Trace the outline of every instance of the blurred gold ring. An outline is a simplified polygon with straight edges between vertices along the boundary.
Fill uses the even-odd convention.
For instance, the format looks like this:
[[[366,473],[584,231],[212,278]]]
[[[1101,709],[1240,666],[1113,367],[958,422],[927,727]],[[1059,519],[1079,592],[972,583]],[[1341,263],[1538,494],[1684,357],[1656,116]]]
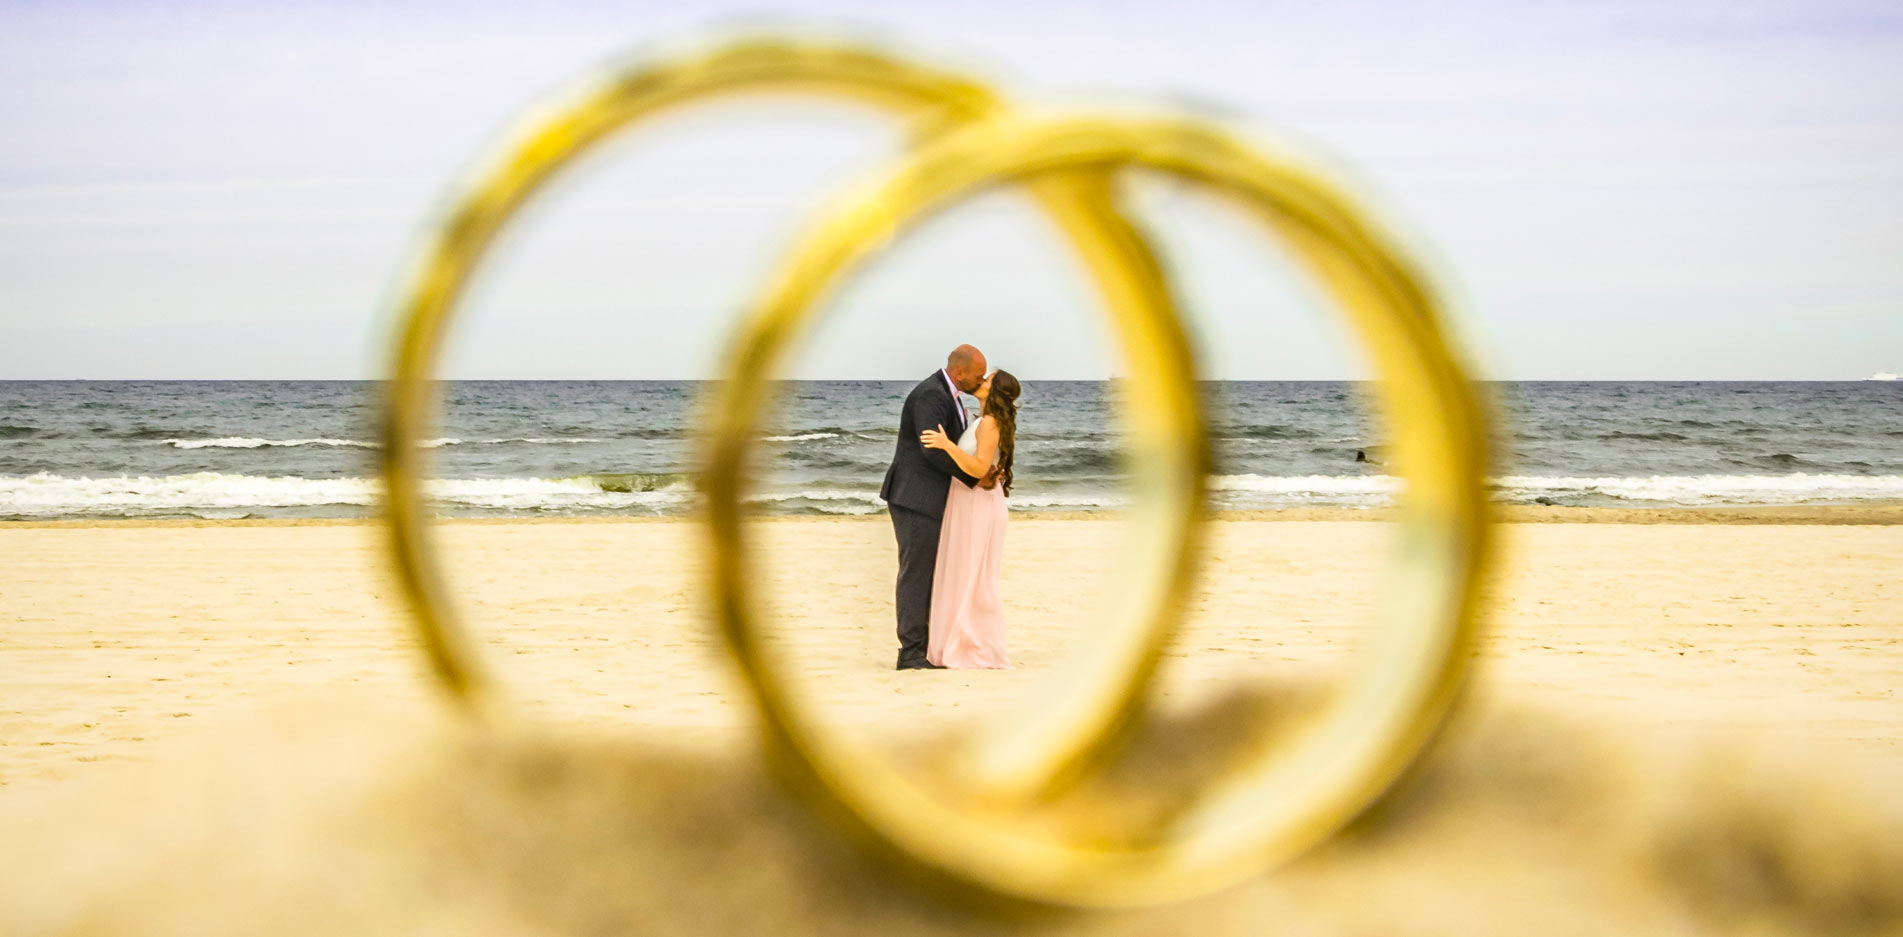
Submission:
[[[1435,301],[1402,255],[1322,180],[1251,151],[1217,126],[1179,118],[1022,118],[1005,114],[929,142],[891,176],[850,200],[803,238],[733,345],[713,407],[703,483],[709,503],[713,588],[722,626],[766,717],[772,738],[803,790],[867,836],[941,880],[1040,903],[1092,907],[1139,905],[1186,897],[1232,884],[1304,850],[1340,828],[1390,786],[1431,737],[1458,692],[1471,646],[1475,593],[1488,546],[1484,426],[1471,386],[1442,336]],[[773,670],[759,633],[759,612],[746,588],[753,565],[740,509],[748,460],[770,380],[840,277],[911,224],[987,186],[1141,167],[1202,184],[1285,236],[1349,313],[1381,376],[1378,399],[1391,432],[1394,463],[1403,482],[1400,558],[1384,583],[1378,635],[1349,685],[1324,715],[1285,748],[1255,750],[1150,842],[1084,840],[1054,824],[1038,802],[927,789],[872,749],[824,725]],[[1118,321],[1173,315],[1161,274],[1154,266],[1096,265]],[[1166,393],[1133,396],[1136,437],[1160,428],[1193,433],[1195,405]],[[1120,706],[1129,687],[1099,683],[1072,687],[1100,707]],[[1180,506],[1201,480],[1176,475],[1158,503]],[[1140,524],[1167,524],[1170,519],[1138,502]],[[1099,740],[1079,752],[1080,764],[1103,757],[1108,745]],[[1158,590],[1180,590],[1180,576],[1145,581]],[[1075,740],[1050,735],[1029,741],[1065,749]],[[1170,388],[1182,375],[1152,371]]]
[[[531,121],[474,172],[398,294],[401,326],[386,401],[381,452],[385,499],[398,575],[432,672],[455,699],[481,715],[504,715],[495,688],[449,598],[435,553],[420,485],[427,472],[426,452],[417,445],[435,419],[434,368],[461,289],[504,224],[542,184],[604,137],[664,110],[729,93],[788,90],[820,93],[879,106],[915,119],[914,138],[926,139],[999,112],[1004,106],[994,94],[969,78],[897,61],[859,46],[751,39],[673,61],[620,69]],[[976,782],[1003,795],[1044,791],[1077,775],[1084,761],[1127,724],[1142,699],[1190,572],[1209,453],[1194,404],[1194,371],[1177,316],[1118,316],[1119,335],[1138,373],[1160,374],[1180,420],[1154,427],[1157,450],[1138,462],[1137,483],[1168,494],[1130,573],[1117,580],[1124,593],[1116,630],[1131,639],[1106,643],[1078,666],[1092,683],[1119,688],[1117,693],[1081,692],[1054,698],[969,755],[966,768]],[[1157,265],[1143,240],[1109,205],[1108,180],[1098,173],[1047,176],[1032,187],[1042,204],[1101,279]],[[1158,281],[1150,303],[1166,304]]]

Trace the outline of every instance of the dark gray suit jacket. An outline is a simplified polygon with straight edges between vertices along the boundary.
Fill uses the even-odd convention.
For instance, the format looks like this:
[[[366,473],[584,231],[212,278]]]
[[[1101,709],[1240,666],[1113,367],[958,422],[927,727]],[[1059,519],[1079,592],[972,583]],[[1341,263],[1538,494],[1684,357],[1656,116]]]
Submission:
[[[919,442],[920,432],[940,426],[955,440],[962,430],[959,405],[942,371],[935,371],[911,391],[903,405],[895,454],[882,485],[879,497],[888,503],[936,518],[942,517],[950,479],[957,478],[969,487],[979,480],[961,471],[950,455],[940,450],[926,450]]]

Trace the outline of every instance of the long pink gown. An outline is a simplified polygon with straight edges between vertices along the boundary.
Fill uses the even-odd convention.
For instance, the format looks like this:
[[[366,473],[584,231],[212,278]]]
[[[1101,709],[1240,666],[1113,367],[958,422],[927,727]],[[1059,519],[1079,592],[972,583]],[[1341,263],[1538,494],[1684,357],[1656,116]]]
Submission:
[[[928,661],[952,669],[1007,668],[1011,666],[1005,647],[1003,607],[999,588],[1008,502],[1000,486],[988,490],[953,479],[950,487],[942,522],[933,585],[927,652]],[[975,450],[976,420],[960,440],[961,448]]]

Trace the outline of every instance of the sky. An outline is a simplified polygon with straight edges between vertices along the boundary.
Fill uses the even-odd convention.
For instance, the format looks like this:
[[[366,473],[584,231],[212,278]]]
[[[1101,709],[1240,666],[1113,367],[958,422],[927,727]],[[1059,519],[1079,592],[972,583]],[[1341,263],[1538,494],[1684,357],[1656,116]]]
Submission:
[[[1903,369],[1903,11],[1892,2],[1246,2],[723,2],[25,3],[0,1],[0,379],[360,379],[384,374],[395,284],[454,182],[526,112],[613,61],[647,60],[744,30],[849,35],[980,76],[1021,100],[1054,106],[1168,106],[1214,116],[1324,169],[1408,245],[1446,298],[1456,337],[1481,376],[1506,379],[1838,380]],[[793,240],[852,184],[890,167],[905,144],[891,119],[837,104],[788,98],[727,102],[646,125],[592,154],[536,200],[499,242],[459,314],[445,373],[464,378],[668,379],[713,377],[729,331]],[[791,371],[812,378],[911,378],[965,340],[1026,379],[1091,378],[1122,372],[1089,282],[1022,195],[999,189],[948,210],[881,252],[841,293]],[[1138,177],[1127,193],[1170,268],[1210,378],[1325,379],[1366,376],[1354,339],[1282,246],[1195,189]]]

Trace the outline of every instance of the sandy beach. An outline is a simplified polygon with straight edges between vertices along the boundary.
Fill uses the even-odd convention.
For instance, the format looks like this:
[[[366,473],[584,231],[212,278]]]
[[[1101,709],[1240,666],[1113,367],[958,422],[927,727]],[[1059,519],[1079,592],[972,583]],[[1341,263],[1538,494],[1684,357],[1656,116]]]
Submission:
[[[973,929],[973,919],[889,899],[854,903],[861,860],[837,851],[762,779],[752,741],[753,716],[704,618],[698,528],[680,519],[571,522],[450,522],[439,527],[455,591],[522,723],[499,734],[457,724],[427,682],[383,555],[383,528],[368,522],[66,523],[0,525],[0,710],[0,814],[14,828],[0,906],[9,933],[235,930],[261,912],[277,932],[582,932],[597,928],[596,913],[640,915],[649,932],[744,932],[748,919],[675,900],[745,894],[785,910],[786,930],[934,933]],[[1303,933],[1607,932],[1884,933],[1903,925],[1903,826],[1878,791],[1903,778],[1903,532],[1894,507],[1674,515],[1535,508],[1508,514],[1467,707],[1420,771],[1356,831],[1270,880],[1172,910],[1010,923],[1033,932],[1146,933],[1177,919],[1232,933],[1273,912]],[[838,722],[896,741],[1008,719],[1089,636],[1122,525],[1103,517],[1013,517],[1004,584],[1016,670],[981,674],[891,671],[891,531],[884,518],[761,520],[763,581],[786,664]],[[1392,528],[1340,511],[1216,520],[1203,576],[1162,676],[1158,718],[1194,713],[1237,686],[1315,686],[1335,677],[1358,639]],[[709,859],[710,842],[758,851],[760,865],[715,887],[680,870]],[[575,849],[560,897],[516,880],[538,859]],[[638,826],[640,846],[601,840],[572,810],[599,809]],[[526,764],[569,766],[543,786],[518,784]],[[639,895],[601,868],[642,869]],[[829,857],[791,872],[772,861],[810,853]],[[701,826],[659,824],[664,805]],[[368,853],[393,865],[372,869],[344,858]],[[408,785],[432,785],[436,795],[405,801]],[[741,826],[765,838],[735,846]],[[465,857],[438,868],[443,848]]]
[[[1903,937],[1903,32],[1902,3],[839,3],[320,3],[9,3],[0,9],[0,937]]]

